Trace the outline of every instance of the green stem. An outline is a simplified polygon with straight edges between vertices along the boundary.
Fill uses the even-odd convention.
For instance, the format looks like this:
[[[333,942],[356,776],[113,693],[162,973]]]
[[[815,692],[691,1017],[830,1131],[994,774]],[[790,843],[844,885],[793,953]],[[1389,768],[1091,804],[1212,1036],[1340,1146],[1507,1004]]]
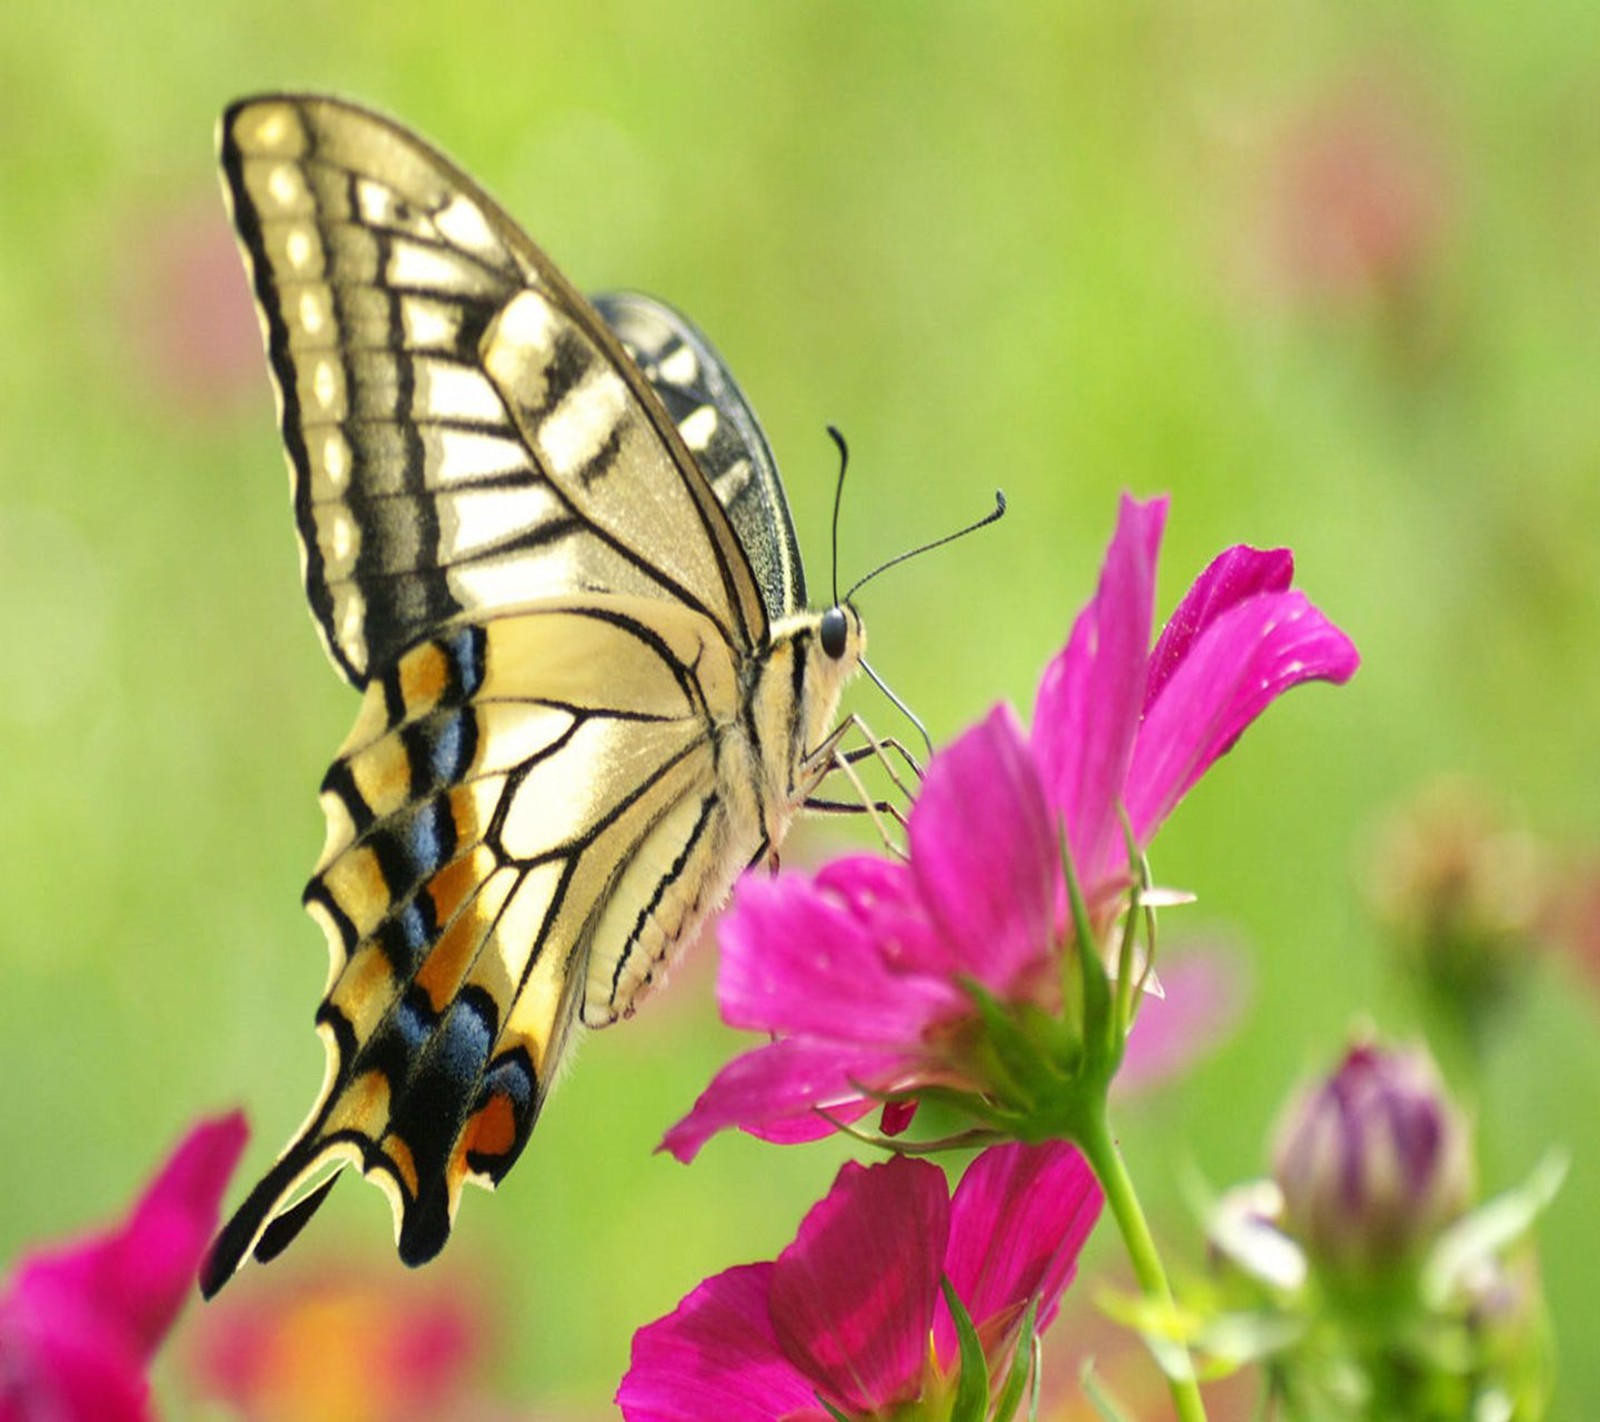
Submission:
[[[1087,1112],[1073,1135],[1098,1179],[1121,1234],[1136,1277],[1144,1295],[1171,1310],[1174,1304],[1171,1290],[1130,1177],[1111,1132],[1103,1099]],[[1205,1422],[1204,1404],[1192,1368],[1185,1368],[1186,1378],[1167,1378],[1179,1422]]]

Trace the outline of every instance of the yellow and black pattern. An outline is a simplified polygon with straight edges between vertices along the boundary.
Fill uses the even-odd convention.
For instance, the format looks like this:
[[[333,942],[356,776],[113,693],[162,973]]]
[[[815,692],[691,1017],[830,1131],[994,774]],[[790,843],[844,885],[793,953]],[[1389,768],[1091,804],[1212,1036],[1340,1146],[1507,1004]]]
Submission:
[[[419,643],[369,686],[358,722],[323,783],[329,842],[304,899],[328,935],[331,980],[317,1019],[330,1055],[322,1098],[295,1142],[218,1241],[210,1272],[232,1271],[284,1196],[330,1165],[352,1162],[387,1188],[398,1209],[401,1257],[419,1264],[443,1247],[465,1179],[495,1185],[524,1146],[573,1017],[595,1027],[626,1014],[684,925],[727,889],[726,844],[749,837],[750,800],[719,794],[718,757],[739,705],[735,667],[713,623],[660,601],[603,598],[502,614]],[[306,1208],[265,1240],[268,1257],[310,1213]],[[626,708],[613,704],[619,684],[629,689]]]
[[[654,388],[729,517],[762,592],[769,619],[775,621],[805,609],[807,598],[803,566],[776,463],[751,406],[704,335],[682,314],[654,298],[630,291],[596,295],[594,305]]]
[[[798,549],[777,469],[750,407],[702,335],[668,307],[629,293],[587,303],[494,203],[442,156],[392,122],[331,98],[271,94],[230,107],[219,139],[225,186],[255,289],[279,403],[309,604],[332,659],[364,695],[360,713],[321,786],[328,840],[303,898],[328,939],[331,971],[316,1021],[328,1055],[322,1091],[300,1131],[218,1236],[201,1276],[209,1296],[249,1257],[273,1258],[309,1220],[343,1165],[354,1165],[390,1195],[402,1258],[420,1264],[445,1245],[464,1182],[495,1186],[521,1153],[573,1031],[624,1018],[748,862],[777,843],[831,762],[839,688],[858,666],[864,636],[853,610],[807,613]]]
[[[223,115],[221,166],[261,312],[292,478],[308,599],[334,663],[358,686],[413,640],[453,615],[581,589],[673,598],[712,616],[732,639],[759,645],[768,620],[736,536],[693,461],[677,430],[607,326],[498,207],[445,159],[383,118],[331,99],[284,95],[244,101]]]

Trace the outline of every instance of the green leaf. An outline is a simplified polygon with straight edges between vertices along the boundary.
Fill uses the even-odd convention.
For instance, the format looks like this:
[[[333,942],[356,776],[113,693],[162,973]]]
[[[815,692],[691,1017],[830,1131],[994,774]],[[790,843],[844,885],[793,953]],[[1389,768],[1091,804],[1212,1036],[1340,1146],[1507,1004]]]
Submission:
[[[851,1418],[827,1402],[820,1394],[814,1393],[818,1403],[829,1415],[836,1422],[854,1422]]]
[[[956,1329],[959,1347],[959,1374],[957,1388],[950,1415],[950,1422],[984,1422],[988,1410],[989,1396],[988,1370],[981,1343],[971,1319],[948,1279],[944,1276],[941,1280],[941,1287]]]
[[[1524,1183],[1494,1198],[1446,1228],[1431,1249],[1423,1269],[1421,1287],[1425,1300],[1435,1309],[1444,1307],[1482,1261],[1494,1258],[1525,1235],[1554,1198],[1565,1178],[1568,1162],[1564,1152],[1551,1151]]]
[[[1009,1422],[1014,1415],[1025,1391],[1033,1360],[1038,1299],[1034,1298],[1030,1302],[1019,1326],[1018,1341],[1011,1367],[994,1412],[994,1422]]]

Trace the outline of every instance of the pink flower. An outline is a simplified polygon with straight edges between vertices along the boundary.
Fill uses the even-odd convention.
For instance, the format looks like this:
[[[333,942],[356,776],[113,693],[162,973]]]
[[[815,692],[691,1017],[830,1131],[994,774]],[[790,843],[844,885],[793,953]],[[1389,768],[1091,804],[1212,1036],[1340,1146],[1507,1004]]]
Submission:
[[[0,1422],[132,1422],[152,1416],[144,1370],[194,1287],[199,1263],[217,1226],[219,1203],[248,1135],[243,1116],[237,1113],[202,1123],[190,1133],[120,1227],[66,1246],[39,1251],[21,1259],[0,1302]]]
[[[858,856],[836,861],[810,878],[746,879],[722,925],[719,1000],[725,1021],[776,1038],[728,1064],[662,1144],[686,1162],[715,1131],[735,1125],[768,1139],[793,1142],[825,1135],[833,1119],[857,1119],[883,1097],[942,1087],[969,1094],[979,1116],[1002,1104],[1014,1127],[1036,1104],[973,990],[1029,1021],[1062,1011],[1062,955],[1071,939],[1062,851],[1065,844],[1097,938],[1103,939],[1127,904],[1130,879],[1122,817],[1142,849],[1186,792],[1273,700],[1304,680],[1346,681],[1359,663],[1354,645],[1290,583],[1292,555],[1237,546],[1219,555],[1190,589],[1152,649],[1150,642],[1157,557],[1167,503],[1124,501],[1096,594],[1040,682],[1031,737],[1005,705],[934,757],[909,817],[909,864]],[[1083,1052],[1083,1027],[1070,1025],[1061,1051]],[[1033,1139],[1060,1129],[1023,1129]]]
[[[989,1149],[969,1167],[952,1199],[940,1168],[901,1156],[871,1167],[849,1163],[776,1261],[736,1267],[703,1282],[667,1317],[640,1330],[617,1399],[627,1422],[777,1422],[828,1422],[823,1402],[853,1418],[886,1415],[891,1408],[948,1397],[959,1381],[957,1327],[939,1287],[945,1277],[975,1327],[983,1350],[990,1392],[999,1393],[1017,1349],[1027,1307],[1036,1304],[1035,1329],[1042,1330],[1053,1319],[1102,1202],[1091,1173],[1075,1148],[1056,1143],[1038,1147],[1011,1145]]]

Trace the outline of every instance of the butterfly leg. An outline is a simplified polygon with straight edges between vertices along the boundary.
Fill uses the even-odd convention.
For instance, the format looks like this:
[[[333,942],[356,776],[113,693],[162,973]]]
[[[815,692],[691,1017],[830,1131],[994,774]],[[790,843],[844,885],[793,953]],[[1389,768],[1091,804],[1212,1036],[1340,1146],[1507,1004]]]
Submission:
[[[878,740],[857,714],[851,712],[806,760],[813,788],[833,770],[843,774],[850,782],[858,798],[853,801],[830,800],[807,794],[803,802],[806,808],[825,813],[864,813],[870,816],[885,847],[898,858],[906,858],[905,851],[890,833],[885,819],[892,819],[903,833],[907,828],[906,816],[899,806],[890,801],[873,798],[854,766],[870,757],[883,765],[891,781],[909,802],[913,796],[885,749],[886,743]],[[840,749],[843,741],[851,731],[859,731],[867,745],[847,751]],[[915,762],[902,747],[898,747],[903,757],[921,774]]]

